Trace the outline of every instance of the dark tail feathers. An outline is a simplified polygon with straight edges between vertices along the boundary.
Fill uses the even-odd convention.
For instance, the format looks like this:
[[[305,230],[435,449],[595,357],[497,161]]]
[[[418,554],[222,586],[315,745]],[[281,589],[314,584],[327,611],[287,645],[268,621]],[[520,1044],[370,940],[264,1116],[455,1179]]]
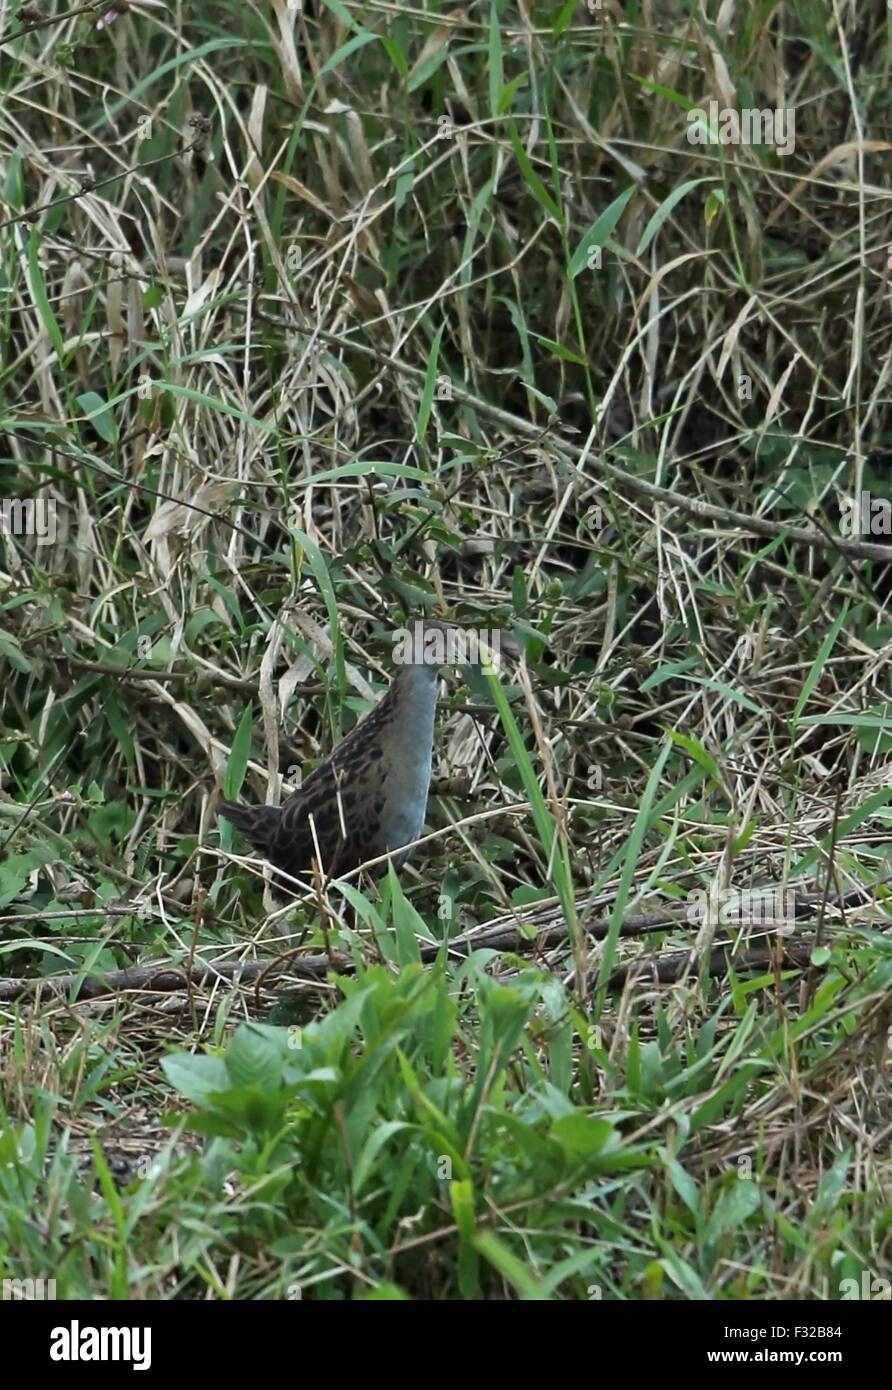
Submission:
[[[267,856],[279,826],[281,812],[280,808],[263,805],[250,806],[224,800],[218,808],[219,814],[229,820],[251,845]]]

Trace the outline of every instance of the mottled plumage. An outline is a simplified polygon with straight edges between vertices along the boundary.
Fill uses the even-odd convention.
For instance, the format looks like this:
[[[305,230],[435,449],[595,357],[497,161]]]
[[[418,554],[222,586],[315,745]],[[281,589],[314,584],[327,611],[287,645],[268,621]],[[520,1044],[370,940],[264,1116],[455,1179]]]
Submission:
[[[415,638],[408,647],[414,663],[402,666],[381,701],[334,749],[280,808],[223,802],[219,812],[234,824],[247,841],[275,866],[295,877],[305,875],[316,857],[327,875],[341,876],[367,860],[402,847],[420,836],[424,822],[431,771],[438,665],[424,663],[420,642]],[[407,852],[391,856],[397,866],[407,858]],[[420,625],[419,635],[437,624]]]

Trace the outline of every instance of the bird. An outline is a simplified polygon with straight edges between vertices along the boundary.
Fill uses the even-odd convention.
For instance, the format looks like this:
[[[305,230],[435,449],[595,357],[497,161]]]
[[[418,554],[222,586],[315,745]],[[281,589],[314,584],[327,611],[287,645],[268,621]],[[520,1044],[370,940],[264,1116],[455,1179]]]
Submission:
[[[218,811],[276,868],[295,879],[309,870],[315,859],[324,873],[336,879],[380,855],[389,854],[395,868],[400,866],[411,853],[404,847],[420,837],[424,822],[430,782],[439,671],[443,658],[434,635],[445,630],[435,619],[417,621],[401,642],[402,658],[398,672],[376,707],[345,736],[281,807],[222,801]],[[371,871],[383,873],[383,865]]]

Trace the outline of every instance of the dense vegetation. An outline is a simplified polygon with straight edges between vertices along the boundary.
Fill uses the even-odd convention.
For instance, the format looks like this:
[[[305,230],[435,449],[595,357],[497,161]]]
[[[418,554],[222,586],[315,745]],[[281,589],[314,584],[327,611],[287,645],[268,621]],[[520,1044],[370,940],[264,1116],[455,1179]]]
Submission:
[[[485,4],[458,9],[320,0],[10,10],[1,36],[0,755],[0,1259],[5,1277],[55,1277],[59,1298],[838,1299],[890,1277],[889,930],[889,541],[892,12],[882,4]],[[501,636],[498,675],[461,667],[443,683],[427,841],[400,873],[279,896],[215,810],[222,792],[263,801],[278,771],[293,786],[364,713],[391,675],[389,634],[426,611]],[[767,142],[710,140],[751,109],[779,117]]]

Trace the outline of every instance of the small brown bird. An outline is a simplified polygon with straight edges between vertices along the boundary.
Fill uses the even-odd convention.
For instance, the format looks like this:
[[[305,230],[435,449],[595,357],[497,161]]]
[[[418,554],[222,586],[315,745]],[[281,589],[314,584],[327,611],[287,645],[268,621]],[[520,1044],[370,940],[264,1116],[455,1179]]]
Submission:
[[[443,658],[432,635],[443,630],[433,619],[416,623],[394,655],[404,662],[377,706],[343,739],[281,807],[223,802],[219,809],[253,847],[278,868],[295,877],[305,874],[315,858],[328,876],[343,876],[365,861],[401,848],[419,837],[423,828],[430,780],[439,667]],[[409,855],[407,851],[391,854],[397,868]]]

